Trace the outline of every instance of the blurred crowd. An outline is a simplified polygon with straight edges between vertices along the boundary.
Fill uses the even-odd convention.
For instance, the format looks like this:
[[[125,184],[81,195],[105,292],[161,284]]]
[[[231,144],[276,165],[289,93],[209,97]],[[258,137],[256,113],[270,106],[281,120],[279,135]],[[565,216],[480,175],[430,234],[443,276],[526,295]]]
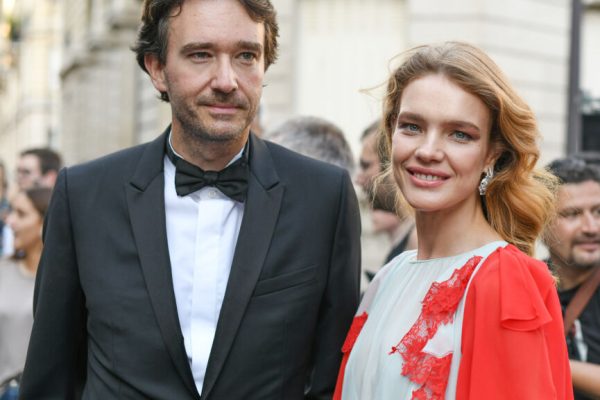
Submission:
[[[52,191],[58,172],[62,166],[62,160],[58,153],[48,148],[31,148],[21,152],[14,173],[15,180],[9,183],[7,167],[0,161],[0,323],[0,382],[5,398],[10,398],[11,385],[16,387],[21,372],[23,368],[33,320],[32,309],[35,277],[42,250],[42,231],[44,217],[48,208]]]

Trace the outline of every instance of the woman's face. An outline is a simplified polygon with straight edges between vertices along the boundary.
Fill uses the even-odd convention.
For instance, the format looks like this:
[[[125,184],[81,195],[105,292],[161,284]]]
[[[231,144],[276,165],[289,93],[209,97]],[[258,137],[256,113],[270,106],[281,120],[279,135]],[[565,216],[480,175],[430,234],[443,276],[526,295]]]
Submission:
[[[4,191],[5,175],[4,168],[3,166],[0,166],[0,199],[4,197],[6,194]]]
[[[43,219],[25,193],[21,192],[16,195],[11,203],[12,209],[7,218],[7,223],[13,231],[14,237],[14,246],[16,250],[22,250],[26,251],[41,244],[41,234]]]
[[[398,118],[392,140],[392,153],[395,179],[408,203],[418,211],[428,212],[453,209],[459,206],[477,206],[479,202],[477,188],[486,167],[492,165],[494,157],[490,144],[491,115],[489,110],[479,98],[466,91],[442,74],[429,74],[415,80],[408,84],[402,93]]]

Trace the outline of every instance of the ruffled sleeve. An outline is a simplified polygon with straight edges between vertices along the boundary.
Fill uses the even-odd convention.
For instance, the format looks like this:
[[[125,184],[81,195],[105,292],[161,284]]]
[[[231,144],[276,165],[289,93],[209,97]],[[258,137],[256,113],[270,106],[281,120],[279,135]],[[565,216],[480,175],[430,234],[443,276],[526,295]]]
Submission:
[[[571,379],[565,340],[562,327],[562,316],[554,281],[545,264],[527,256],[510,244],[490,255],[473,279],[465,303],[462,338],[462,355],[457,386],[457,400],[475,399],[573,399]]]

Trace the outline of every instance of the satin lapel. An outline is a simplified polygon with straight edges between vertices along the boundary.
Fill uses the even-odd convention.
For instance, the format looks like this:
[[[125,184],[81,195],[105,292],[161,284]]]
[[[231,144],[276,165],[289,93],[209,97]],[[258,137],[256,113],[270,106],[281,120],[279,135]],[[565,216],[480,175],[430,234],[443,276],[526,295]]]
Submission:
[[[284,191],[278,177],[269,151],[264,142],[251,135],[250,140],[250,163],[251,173],[249,179],[248,194],[225,296],[221,310],[202,390],[202,398],[207,400],[222,369],[235,337],[249,301],[261,271],[272,237],[279,212]]]
[[[179,323],[173,287],[166,232],[164,193],[163,159],[164,155],[165,134],[148,145],[138,164],[130,184],[127,188],[127,198],[132,228],[147,288],[158,324],[164,341],[175,366],[189,390],[197,398],[198,394],[187,358]]]

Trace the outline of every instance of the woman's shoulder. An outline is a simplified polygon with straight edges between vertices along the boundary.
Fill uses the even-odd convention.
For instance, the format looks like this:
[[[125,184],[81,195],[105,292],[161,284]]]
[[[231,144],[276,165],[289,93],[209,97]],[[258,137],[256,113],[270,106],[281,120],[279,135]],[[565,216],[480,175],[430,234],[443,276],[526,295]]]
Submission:
[[[555,281],[548,268],[544,263],[525,254],[512,245],[499,248],[489,256],[473,279],[471,293],[473,300],[489,307],[494,304],[499,305],[500,317],[503,327],[519,330],[528,330],[547,323],[550,319],[546,303],[549,294],[555,292]]]
[[[0,290],[6,290],[13,285],[18,277],[18,264],[12,259],[8,257],[0,257]]]
[[[521,281],[523,283],[534,283],[541,287],[554,286],[555,281],[548,267],[545,263],[526,254],[513,245],[510,244],[506,246],[497,248],[485,261],[481,269],[477,275],[480,283],[485,282],[487,277],[500,275],[501,279],[507,282]]]
[[[5,271],[9,269],[13,269],[17,267],[19,265],[14,260],[9,257],[0,257],[0,269],[0,273],[2,273],[1,271]]]

